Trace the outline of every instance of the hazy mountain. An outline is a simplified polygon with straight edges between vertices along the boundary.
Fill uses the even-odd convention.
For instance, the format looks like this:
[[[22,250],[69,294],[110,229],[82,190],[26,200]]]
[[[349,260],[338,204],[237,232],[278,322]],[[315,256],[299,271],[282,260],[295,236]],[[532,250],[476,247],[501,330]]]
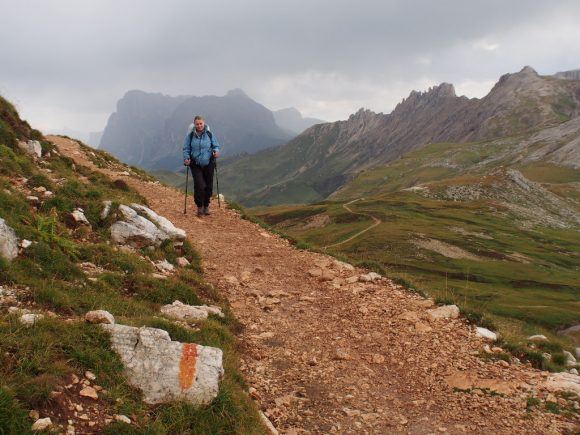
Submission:
[[[564,71],[554,74],[554,77],[561,79],[572,80],[580,80],[580,69],[573,69],[575,70]]]
[[[539,75],[529,66],[519,72],[502,76],[489,94],[480,99],[456,96],[453,85],[445,83],[423,92],[414,91],[389,114],[376,113],[362,109],[345,121],[315,125],[285,145],[263,152],[258,156],[243,157],[222,168],[223,190],[246,204],[267,204],[316,201],[326,197],[363,169],[390,162],[408,152],[431,143],[477,141],[526,133],[566,121],[580,114],[580,82]]]
[[[183,139],[194,115],[202,114],[221,143],[223,155],[251,153],[288,141],[293,135],[277,125],[271,111],[253,100],[240,90],[232,90],[224,96],[184,96],[174,97],[137,91],[129,91],[118,103],[116,112],[111,115],[102,136],[100,148],[110,152],[125,162],[148,169],[165,170],[174,170],[180,166]]]
[[[292,107],[274,111],[273,113],[276,123],[282,128],[296,135],[302,132],[308,128],[316,124],[324,123],[326,121],[314,118],[304,118],[298,110]]]

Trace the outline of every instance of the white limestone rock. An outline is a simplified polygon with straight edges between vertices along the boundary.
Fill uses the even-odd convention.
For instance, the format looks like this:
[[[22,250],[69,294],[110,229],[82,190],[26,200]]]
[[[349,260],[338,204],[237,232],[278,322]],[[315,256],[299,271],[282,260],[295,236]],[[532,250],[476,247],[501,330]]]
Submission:
[[[33,326],[34,325],[40,320],[44,318],[44,314],[30,313],[25,313],[20,316],[19,320],[24,326],[29,327]]]
[[[142,390],[145,403],[156,404],[179,400],[185,400],[195,404],[207,404],[215,398],[219,389],[219,382],[224,372],[222,361],[223,354],[221,349],[194,344],[172,341],[166,331],[160,329],[145,327],[140,328],[122,325],[101,325],[110,333],[112,347],[119,355],[124,365],[128,381],[133,386]]]
[[[569,373],[561,372],[557,373],[550,374],[545,382],[545,386],[548,391],[555,392],[570,392],[574,393],[580,397],[580,376]]]
[[[43,157],[42,156],[42,148],[40,142],[35,140],[30,140],[27,142],[19,142],[19,144],[20,148],[24,150],[26,152],[34,157],[39,158]]]
[[[565,365],[565,366],[569,368],[573,368],[576,367],[577,361],[573,354],[571,352],[567,351],[564,350],[563,353],[566,358]]]
[[[366,274],[361,274],[359,277],[359,281],[364,282],[374,282],[379,280],[382,278],[381,275],[378,274],[374,272],[370,272]]]
[[[16,234],[12,228],[6,224],[4,219],[0,218],[0,256],[10,261],[17,257],[18,253],[18,240]]]
[[[185,267],[189,266],[191,264],[187,258],[183,257],[178,257],[176,260],[177,266],[182,267],[182,268]]]
[[[527,340],[534,342],[549,342],[549,339],[544,335],[537,334],[528,337]]]
[[[170,304],[162,306],[160,310],[162,314],[177,320],[188,321],[206,320],[209,314],[213,314],[221,317],[225,317],[220,307],[203,305],[197,306],[187,305],[177,300]]]
[[[154,263],[154,264],[157,270],[162,273],[170,273],[174,271],[175,270],[175,266],[167,261],[168,260],[161,260]]]
[[[459,317],[460,313],[459,308],[455,305],[447,305],[432,309],[427,311],[428,315],[433,319],[454,319]]]
[[[106,219],[108,216],[110,212],[112,205],[112,201],[108,200],[104,201],[103,202],[103,209],[100,214],[100,218],[102,219]]]
[[[481,327],[477,327],[475,328],[476,334],[477,336],[491,341],[497,341],[497,334],[490,330],[486,328]]]
[[[84,213],[84,210],[80,208],[76,208],[71,212],[71,216],[76,224],[79,225],[85,225],[90,226],[90,223],[86,217]]]
[[[46,418],[37,419],[34,423],[31,428],[32,431],[42,431],[47,429],[51,427],[52,426],[52,422],[50,418],[48,417]]]
[[[160,230],[164,232],[170,238],[176,240],[184,240],[186,237],[186,233],[185,231],[174,226],[173,223],[163,216],[159,215],[149,208],[145,206],[138,204],[132,203],[130,207],[139,212],[143,213],[147,215],[148,219],[157,224]]]
[[[123,219],[116,222],[110,228],[112,240],[116,243],[124,245],[127,244],[138,247],[149,246],[158,246],[169,237],[166,233],[157,228],[154,223],[139,215],[136,211],[129,207],[121,204],[118,209]]]
[[[113,315],[107,311],[103,310],[95,310],[85,313],[85,320],[90,323],[95,324],[115,324],[115,320]]]

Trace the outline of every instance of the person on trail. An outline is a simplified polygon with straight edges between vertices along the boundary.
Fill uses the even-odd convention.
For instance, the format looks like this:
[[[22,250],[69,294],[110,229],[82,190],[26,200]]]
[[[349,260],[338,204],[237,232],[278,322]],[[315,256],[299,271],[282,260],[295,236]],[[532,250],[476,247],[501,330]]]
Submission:
[[[220,146],[217,140],[205,123],[204,118],[198,115],[194,117],[194,121],[185,137],[183,148],[183,153],[184,165],[191,168],[192,175],[194,182],[194,201],[197,207],[197,216],[210,215],[209,207],[213,189],[213,179],[215,164],[215,160],[219,155]]]

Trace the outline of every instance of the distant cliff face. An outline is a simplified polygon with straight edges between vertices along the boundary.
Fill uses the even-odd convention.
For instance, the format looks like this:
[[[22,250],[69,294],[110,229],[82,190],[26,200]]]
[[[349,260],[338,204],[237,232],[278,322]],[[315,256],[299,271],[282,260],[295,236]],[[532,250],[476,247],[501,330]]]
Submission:
[[[325,198],[360,170],[392,161],[406,153],[430,143],[447,142],[467,142],[523,134],[563,122],[580,115],[580,82],[540,76],[529,66],[517,73],[503,75],[487,96],[481,99],[457,97],[451,84],[444,83],[425,92],[414,91],[388,115],[361,109],[347,120],[313,126],[285,145],[262,153],[258,156],[247,156],[231,163],[223,168],[224,183],[237,198],[249,205],[315,201]],[[260,171],[253,172],[259,165]]]
[[[559,72],[555,74],[554,75],[555,78],[569,80],[580,80],[580,69],[576,69],[572,70]]]
[[[273,112],[275,120],[278,126],[296,135],[302,132],[308,128],[316,124],[324,123],[326,121],[314,118],[304,118],[298,110],[294,108],[285,108]]]
[[[118,102],[116,111],[110,117],[100,142],[100,148],[114,154],[124,162],[148,169],[160,169],[173,170],[180,166],[182,145],[187,129],[196,114],[202,115],[222,145],[223,154],[228,155],[254,152],[288,141],[293,135],[277,125],[271,111],[253,100],[240,90],[234,90],[223,96],[205,96],[201,97],[187,96],[174,97],[137,91],[130,91]]]

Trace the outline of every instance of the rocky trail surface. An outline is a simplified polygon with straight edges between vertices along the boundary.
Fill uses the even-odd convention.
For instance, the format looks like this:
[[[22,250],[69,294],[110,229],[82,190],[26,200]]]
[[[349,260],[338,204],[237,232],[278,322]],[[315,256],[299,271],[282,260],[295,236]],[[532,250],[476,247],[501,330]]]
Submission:
[[[243,371],[250,386],[249,392],[276,429],[282,433],[561,433],[574,431],[574,418],[545,412],[538,406],[527,410],[528,398],[549,399],[564,407],[571,403],[545,389],[548,373],[535,370],[526,365],[493,359],[494,352],[463,318],[437,317],[432,311],[432,302],[409,292],[387,279],[367,274],[323,255],[293,248],[288,242],[239,217],[234,210],[212,208],[212,216],[201,219],[183,213],[183,193],[155,182],[147,182],[115,168],[97,168],[76,142],[60,137],[50,137],[60,151],[81,165],[86,165],[115,179],[122,178],[145,197],[152,209],[166,216],[177,226],[184,229],[202,256],[206,279],[227,296],[234,312],[245,328],[239,337]]]

